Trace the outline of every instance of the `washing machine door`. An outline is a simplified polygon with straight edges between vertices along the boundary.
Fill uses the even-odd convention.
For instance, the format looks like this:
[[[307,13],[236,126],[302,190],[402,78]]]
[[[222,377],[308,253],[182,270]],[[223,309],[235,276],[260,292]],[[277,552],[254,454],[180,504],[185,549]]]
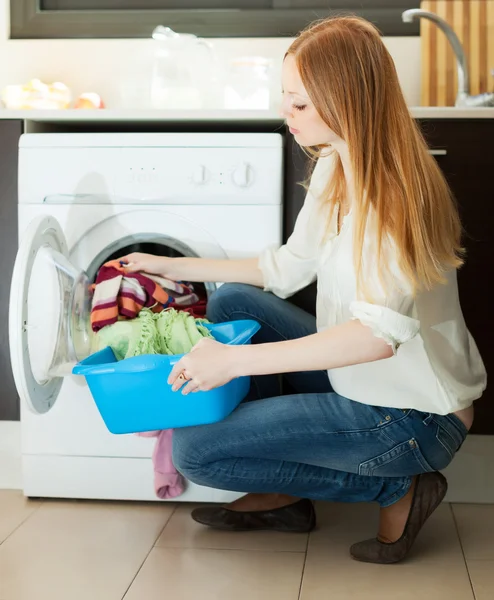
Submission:
[[[9,336],[12,368],[17,389],[20,396],[34,412],[41,414],[49,411],[56,401],[64,376],[70,374],[73,364],[90,353],[90,304],[91,292],[89,280],[85,273],[72,265],[68,258],[68,248],[61,226],[55,218],[42,216],[31,222],[22,239],[15,263],[11,288],[9,314]]]

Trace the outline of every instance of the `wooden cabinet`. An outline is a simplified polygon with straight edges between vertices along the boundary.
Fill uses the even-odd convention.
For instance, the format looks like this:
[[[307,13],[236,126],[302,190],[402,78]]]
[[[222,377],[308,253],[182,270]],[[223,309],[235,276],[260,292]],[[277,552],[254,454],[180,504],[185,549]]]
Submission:
[[[431,148],[446,151],[445,155],[437,154],[436,158],[454,193],[458,203],[464,229],[464,245],[467,252],[465,265],[458,272],[460,300],[467,325],[477,343],[489,375],[494,373],[494,348],[493,344],[494,318],[491,286],[494,280],[494,120],[487,119],[471,120],[437,120],[421,120],[421,126]],[[482,398],[475,403],[476,415],[472,433],[494,435],[494,384],[490,382]]]
[[[0,120],[0,272],[2,279],[0,289],[0,420],[19,420],[19,401],[13,378],[10,361],[8,326],[9,300],[11,278],[17,250],[17,200],[18,143],[23,127],[23,121]]]
[[[464,228],[464,244],[467,250],[466,264],[459,271],[459,289],[462,308],[467,324],[481,352],[488,374],[494,373],[494,345],[492,341],[494,332],[493,294],[489,289],[494,280],[494,120],[484,119],[426,119],[419,122],[431,149],[442,151],[435,154],[435,158],[445,174],[458,202]],[[306,176],[307,158],[289,135],[286,146],[285,169],[285,183],[286,205],[284,220],[284,236],[285,242],[291,233],[297,216],[305,197],[305,190],[297,184]],[[475,403],[476,417],[471,433],[494,435],[494,385],[490,384],[481,399]],[[292,298],[293,302],[314,314],[316,288],[313,284]]]

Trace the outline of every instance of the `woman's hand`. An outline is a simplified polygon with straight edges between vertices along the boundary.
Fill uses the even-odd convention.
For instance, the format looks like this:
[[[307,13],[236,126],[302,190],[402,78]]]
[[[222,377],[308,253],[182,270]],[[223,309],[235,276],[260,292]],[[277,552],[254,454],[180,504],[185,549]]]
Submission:
[[[182,391],[183,394],[199,391],[208,391],[223,385],[237,377],[237,356],[235,352],[238,348],[224,344],[208,338],[203,338],[194,346],[192,350],[177,362],[169,375],[168,384],[172,385],[172,389],[176,391],[186,384]]]
[[[124,265],[125,270],[130,273],[139,272],[143,272],[151,274],[166,276],[167,266],[174,259],[167,257],[158,256],[142,253],[132,253],[119,259]]]

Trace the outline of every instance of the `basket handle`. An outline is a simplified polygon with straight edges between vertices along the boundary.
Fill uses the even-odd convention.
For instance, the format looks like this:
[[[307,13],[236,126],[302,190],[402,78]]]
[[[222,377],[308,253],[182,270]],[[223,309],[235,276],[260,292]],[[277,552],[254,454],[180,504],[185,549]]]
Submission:
[[[73,374],[85,376],[92,375],[103,375],[122,374],[143,373],[155,369],[157,365],[166,368],[175,363],[181,357],[171,357],[167,355],[153,355],[155,360],[149,361],[149,355],[140,355],[142,356],[131,357],[122,361],[96,365],[85,364],[76,365],[73,369]]]

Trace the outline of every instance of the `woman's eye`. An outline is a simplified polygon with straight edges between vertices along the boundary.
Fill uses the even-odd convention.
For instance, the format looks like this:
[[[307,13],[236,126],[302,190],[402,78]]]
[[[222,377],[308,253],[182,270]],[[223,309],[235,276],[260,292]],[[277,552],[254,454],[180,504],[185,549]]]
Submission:
[[[305,109],[306,107],[306,105],[295,105],[294,103],[293,108],[300,111],[301,111]]]

